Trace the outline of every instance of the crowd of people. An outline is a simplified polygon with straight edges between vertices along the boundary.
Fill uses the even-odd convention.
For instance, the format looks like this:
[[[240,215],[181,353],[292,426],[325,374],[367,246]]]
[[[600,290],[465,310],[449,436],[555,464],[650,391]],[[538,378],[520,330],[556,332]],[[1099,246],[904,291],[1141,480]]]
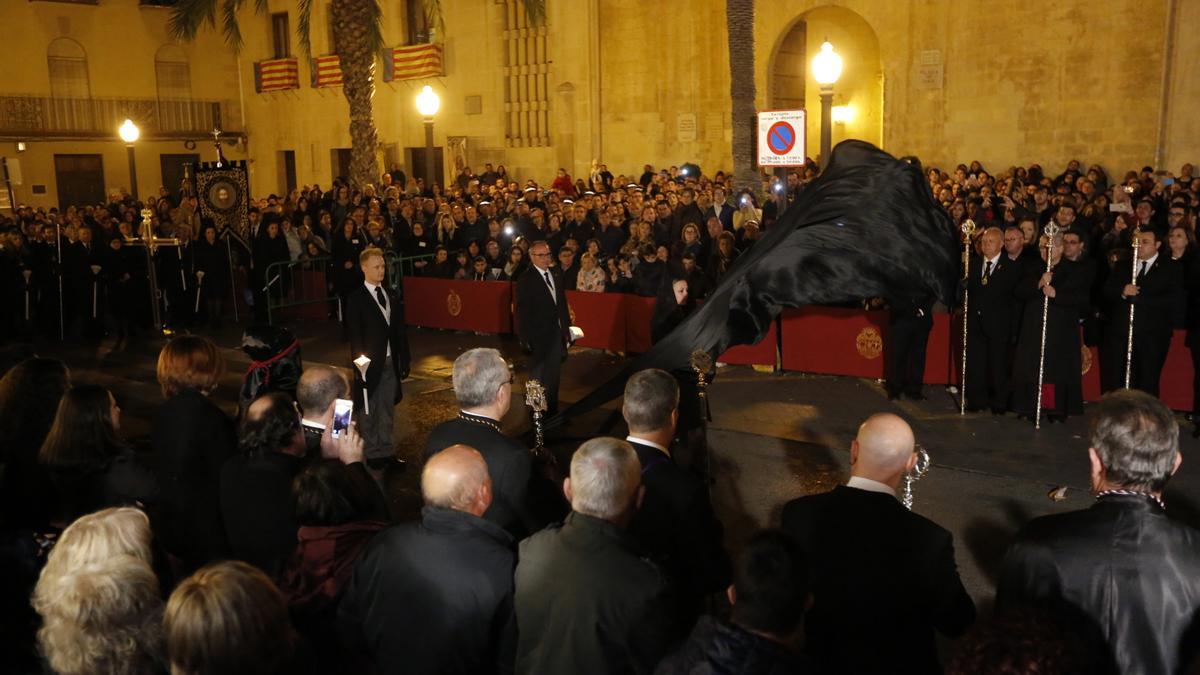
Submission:
[[[1189,163],[1177,175],[1147,167],[1111,181],[1098,165],[1083,171],[1075,161],[1056,177],[1046,176],[1038,166],[1012,168],[996,178],[976,163],[958,167],[952,176],[930,167],[927,175],[932,192],[943,202],[958,229],[969,221],[973,226],[970,259],[961,285],[968,314],[966,409],[1035,417],[1039,401],[1051,422],[1082,413],[1082,346],[1097,346],[1102,392],[1129,386],[1156,396],[1174,330],[1185,329],[1194,364],[1200,366],[1200,274],[1195,229],[1200,183]],[[906,338],[917,332],[916,347],[898,350],[889,373],[889,395],[920,397],[920,371],[904,373],[905,354],[922,350],[931,320],[931,305],[920,307],[894,307],[892,319]],[[1194,389],[1200,406],[1200,370],[1197,366]]]
[[[674,375],[649,368],[629,377],[621,405],[627,436],[591,438],[575,448],[561,472],[499,426],[513,399],[514,374],[497,349],[467,349],[453,362],[452,383],[460,412],[432,429],[422,456],[420,517],[397,521],[353,423],[339,429],[334,419],[337,400],[351,395],[342,370],[321,364],[305,368],[294,391],[262,390],[236,422],[208,397],[224,369],[219,349],[203,336],[178,336],[161,349],[156,370],[164,399],[155,413],[148,452],[136,453],[121,432],[121,408],[105,387],[75,381],[62,361],[31,357],[0,377],[0,560],[4,561],[2,639],[7,672],[227,675],[277,673],[803,673],[891,674],[944,672],[935,634],[961,639],[948,651],[947,673],[1177,673],[1200,654],[1193,620],[1200,605],[1200,532],[1166,517],[1161,492],[1180,464],[1178,425],[1161,401],[1131,389],[1107,395],[1094,410],[1087,441],[1095,506],[1033,520],[1022,529],[1002,564],[995,615],[981,622],[958,574],[952,534],[904,507],[897,495],[917,460],[914,432],[900,416],[884,412],[865,419],[850,447],[850,480],[828,493],[797,497],[782,505],[781,527],[727,537],[711,505],[705,462],[676,452],[689,432],[680,426],[681,391]]]

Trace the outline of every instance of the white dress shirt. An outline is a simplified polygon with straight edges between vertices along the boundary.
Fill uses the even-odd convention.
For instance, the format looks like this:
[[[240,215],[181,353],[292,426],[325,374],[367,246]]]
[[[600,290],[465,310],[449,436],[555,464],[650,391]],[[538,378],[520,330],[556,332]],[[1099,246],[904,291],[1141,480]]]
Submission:
[[[895,490],[889,486],[880,482],[860,476],[852,476],[846,485],[850,487],[872,492],[884,493],[895,497]]]

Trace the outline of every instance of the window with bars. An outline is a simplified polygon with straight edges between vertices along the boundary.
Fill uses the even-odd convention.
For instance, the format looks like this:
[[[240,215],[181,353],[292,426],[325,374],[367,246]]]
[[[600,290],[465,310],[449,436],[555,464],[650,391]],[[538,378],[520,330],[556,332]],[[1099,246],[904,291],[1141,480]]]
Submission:
[[[191,98],[190,77],[190,66],[185,53],[178,45],[163,45],[156,54],[155,63],[156,78],[158,98],[162,100],[187,100]]]
[[[83,99],[90,98],[90,84],[86,52],[80,44],[68,38],[57,38],[50,43],[47,50],[47,60],[52,98]]]
[[[424,0],[403,0],[405,7],[405,19],[408,45],[428,44],[431,40],[430,28]]]

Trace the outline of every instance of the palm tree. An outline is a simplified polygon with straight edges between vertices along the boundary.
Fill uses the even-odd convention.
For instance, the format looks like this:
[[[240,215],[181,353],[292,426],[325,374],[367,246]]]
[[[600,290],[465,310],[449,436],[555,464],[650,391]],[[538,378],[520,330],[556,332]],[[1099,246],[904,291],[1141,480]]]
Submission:
[[[732,148],[734,191],[749,189],[756,193],[760,190],[758,175],[755,169],[754,144],[756,117],[755,55],[754,50],[754,0],[726,0],[727,28],[731,82]]]
[[[377,158],[378,135],[373,115],[372,101],[375,91],[374,73],[376,56],[382,53],[385,47],[381,26],[382,12],[378,0],[331,0],[330,19],[334,53],[338,56],[342,75],[342,89],[349,106],[351,146],[350,182],[359,187],[375,183],[380,174]],[[216,29],[218,9],[225,41],[237,51],[243,44],[237,14],[247,0],[179,0],[172,11],[169,23],[170,34],[177,39],[192,40],[205,23]],[[305,58],[311,58],[311,14],[314,0],[297,0],[297,32]],[[544,18],[545,0],[524,0],[525,10],[532,23]],[[422,0],[428,17],[440,28],[442,24],[440,0]],[[255,13],[262,14],[269,12],[267,0],[254,0]]]

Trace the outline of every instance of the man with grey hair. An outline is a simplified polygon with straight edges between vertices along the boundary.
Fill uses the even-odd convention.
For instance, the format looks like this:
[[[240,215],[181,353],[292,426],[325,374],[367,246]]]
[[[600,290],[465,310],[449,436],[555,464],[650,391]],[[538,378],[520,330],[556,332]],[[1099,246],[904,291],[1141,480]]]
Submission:
[[[731,579],[731,564],[723,546],[723,528],[713,511],[705,481],[674,463],[670,449],[678,421],[679,387],[674,377],[663,370],[647,369],[635,373],[627,382],[621,409],[630,433],[626,439],[637,453],[646,494],[644,502],[630,526],[630,533],[652,559],[661,566],[678,586],[677,603],[678,631],[687,632],[701,612],[704,598],[710,594],[724,591]]]
[[[1162,492],[1181,463],[1178,425],[1171,411],[1157,399],[1141,391],[1125,389],[1106,394],[1091,412],[1088,452],[1092,490],[1097,501],[1088,509],[1036,518],[1024,526],[1006,555],[997,587],[996,603],[999,609],[1029,603],[1068,606],[1091,619],[1095,645],[1114,661],[1117,673],[1182,673],[1200,652],[1196,620],[1200,605],[1200,532],[1167,516]]]
[[[477,449],[486,462],[494,483],[494,500],[484,517],[506,529],[518,540],[547,522],[531,514],[530,499],[532,465],[530,451],[519,442],[503,434],[501,430],[502,419],[508,411],[512,397],[513,375],[498,350],[487,348],[474,348],[462,353],[454,362],[452,380],[460,411],[455,418],[441,423],[430,432],[423,457],[427,460],[443,449],[459,443]]]
[[[812,608],[806,619],[805,651],[832,673],[869,673],[910,674],[940,672],[934,631],[953,638],[963,633],[975,619],[975,607],[957,572],[951,532],[904,507],[895,496],[904,476],[916,464],[915,439],[910,425],[897,415],[882,412],[865,419],[850,447],[851,476],[847,484],[825,493],[800,497],[784,505],[781,528],[797,539],[811,560]]]
[[[521,543],[515,582],[515,603],[519,633],[516,658],[516,673],[650,673],[669,645],[664,597],[668,584],[654,564],[639,557],[638,546],[625,531],[642,499],[639,460],[630,444],[615,438],[599,437],[583,443],[572,457],[569,476],[562,485],[573,509],[563,523],[545,529]]]
[[[471,447],[457,445],[441,451],[425,464],[420,483],[425,503],[420,522],[406,523],[383,531],[374,537],[356,567],[338,610],[342,638],[351,652],[367,654],[379,673],[447,674],[501,673],[511,668],[515,631],[512,600],[514,557],[512,538],[506,531],[482,517],[492,501],[492,485],[484,458]]]

